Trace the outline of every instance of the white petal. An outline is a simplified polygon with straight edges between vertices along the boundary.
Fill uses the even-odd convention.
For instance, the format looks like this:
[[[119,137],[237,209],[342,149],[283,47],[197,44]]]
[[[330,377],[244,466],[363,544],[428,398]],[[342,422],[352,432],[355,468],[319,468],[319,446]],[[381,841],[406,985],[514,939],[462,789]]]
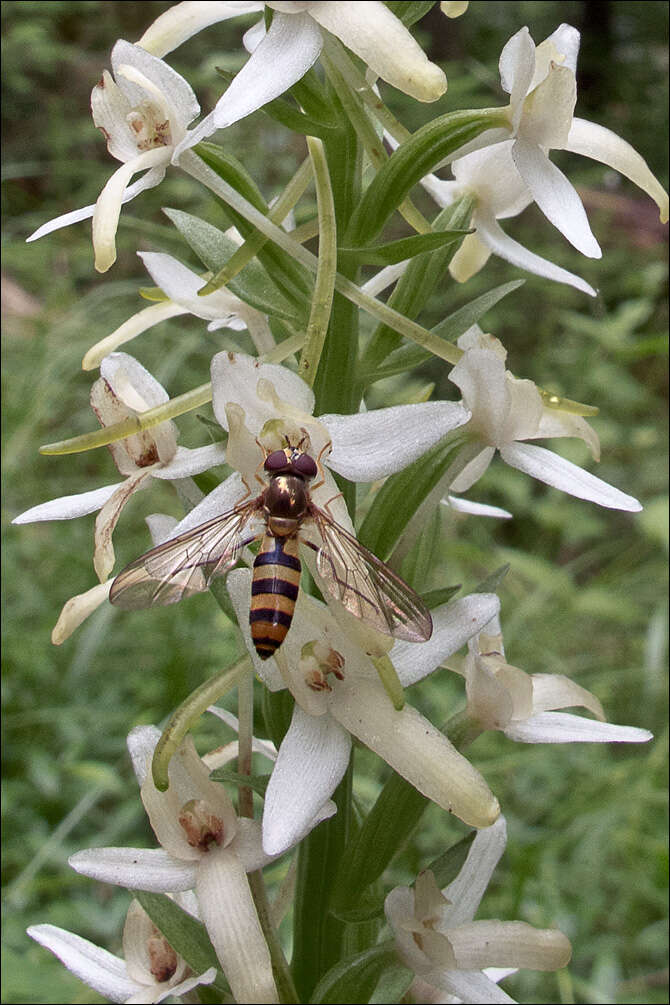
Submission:
[[[668,195],[649,168],[646,162],[634,148],[619,136],[606,128],[579,118],[574,118],[565,146],[567,150],[595,159],[621,173],[649,195],[658,204],[661,222],[668,222]]]
[[[96,519],[94,538],[95,543],[93,560],[95,570],[101,582],[105,582],[111,572],[115,562],[115,556],[112,540],[112,534],[123,509],[130,498],[135,492],[147,486],[151,476],[151,469],[140,470],[127,478],[101,508]]]
[[[224,318],[244,306],[240,300],[225,289],[218,290],[208,296],[200,297],[197,292],[206,284],[206,280],[169,255],[162,253],[139,252],[138,254],[154,281],[170,299],[188,309],[190,313],[207,320],[212,320]]]
[[[567,178],[555,165],[550,162],[546,154],[536,145],[519,139],[514,145],[512,153],[517,167],[541,211],[575,248],[588,257],[601,258],[603,253],[591,231],[585,211],[577,192]]]
[[[195,885],[197,862],[185,862],[176,860],[162,849],[106,848],[96,848],[77,852],[68,859],[70,866],[79,873],[106,883],[152,892],[174,892],[192,889]]]
[[[512,404],[504,360],[495,353],[483,348],[472,348],[467,351],[452,369],[448,378],[459,387],[463,396],[463,402],[472,414],[471,425],[486,445],[499,446],[509,417]]]
[[[351,746],[349,734],[330,716],[309,716],[297,704],[294,708],[291,724],[281,744],[276,762],[267,788],[263,816],[263,847],[268,854],[278,855],[293,845],[306,830],[321,807],[332,794],[347,769]]]
[[[167,391],[139,361],[126,352],[116,352],[109,355],[102,361],[100,369],[101,376],[106,380],[119,399],[131,409],[142,410],[166,403],[170,399]]]
[[[61,497],[33,507],[16,517],[11,523],[18,524],[55,520],[67,520],[76,518],[99,510],[123,483],[116,483],[92,491],[65,497]]]
[[[467,858],[455,880],[441,891],[450,902],[443,910],[443,918],[439,927],[443,931],[473,919],[496,867],[505,849],[507,836],[506,821],[501,815],[491,826],[478,831],[468,853]]]
[[[217,103],[214,109],[175,149],[173,160],[177,160],[182,152],[209,136],[218,129],[225,128],[242,119],[285,92],[304,76],[317,59],[323,45],[321,32],[308,14],[284,15],[276,12],[269,30]]]
[[[500,811],[497,799],[493,796],[480,773],[456,750],[447,738],[413,708],[407,704],[401,711],[395,710],[380,683],[357,678],[351,682],[348,678],[343,682],[335,682],[330,704],[331,713],[354,735],[373,750],[426,797],[472,826],[485,827],[496,821]]]
[[[392,660],[402,684],[407,687],[431,673],[475,635],[498,613],[500,605],[498,597],[494,594],[473,594],[440,606],[432,612],[433,630],[431,637],[427,642],[418,644],[400,640],[396,641],[391,654]]]
[[[129,126],[127,117],[132,109],[131,101],[106,69],[91,91],[90,105],[94,123],[106,139],[109,154],[123,163],[137,156],[138,148],[136,138]]]
[[[150,769],[150,762],[162,732],[156,726],[143,725],[132,728],[126,740],[134,772],[141,788]]]
[[[260,2],[215,2],[183,2],[175,4],[158,17],[143,34],[137,44],[155,56],[161,57],[172,51],[188,39],[208,26],[230,18],[264,9],[265,4]]]
[[[540,61],[545,47],[550,51],[552,49],[558,52],[562,58],[561,65],[567,67],[574,73],[576,72],[580,43],[580,32],[568,23],[562,23],[549,37],[536,48],[536,63]],[[549,54],[548,59],[556,57]],[[538,49],[543,51],[538,53]]]
[[[179,446],[175,455],[171,461],[157,468],[152,472],[153,476],[160,479],[171,480],[183,478],[198,474],[218,465],[225,463],[225,447],[218,442],[201,447],[191,449]]]
[[[309,13],[320,25],[335,35],[370,67],[372,71],[393,86],[421,101],[434,101],[447,90],[446,77],[441,69],[429,61],[421,48],[399,19],[383,3],[358,0],[355,4],[342,5],[338,2],[321,2],[310,5]]]
[[[51,640],[54,645],[61,645],[76,630],[83,621],[107,599],[111,586],[112,580],[98,584],[84,593],[72,597],[66,602],[52,631]]]
[[[530,86],[534,71],[535,63],[535,45],[526,26],[509,39],[502,51],[499,62],[499,69],[503,90],[510,94],[510,103],[514,116],[514,127],[516,127],[522,104]]]
[[[531,676],[532,686],[532,708],[534,714],[550,710],[554,710],[572,707],[583,707],[592,712],[600,721],[605,721],[605,715],[602,705],[595,695],[583,688],[574,681],[564,675],[546,674],[535,674]]]
[[[491,255],[491,250],[483,240],[479,237],[478,233],[473,233],[466,236],[449,263],[449,272],[456,282],[464,283],[484,267]]]
[[[569,133],[577,95],[575,75],[570,69],[550,63],[549,72],[545,79],[531,92],[524,102],[522,115],[517,134],[520,138],[545,150],[563,147]]]
[[[278,1003],[269,952],[260,925],[244,868],[235,852],[223,848],[204,855],[198,870],[196,889],[201,916],[230,985],[235,1001],[241,1003]]]
[[[327,427],[334,448],[327,459],[327,465],[351,481],[373,481],[403,469],[451,431],[468,421],[470,414],[460,403],[439,401],[396,406],[350,415],[329,414],[318,418]]]
[[[448,936],[454,951],[459,967],[465,969],[480,969],[487,965],[510,966],[539,970],[555,970],[567,965],[571,955],[570,941],[559,930],[539,929],[521,921],[505,922],[494,920],[468,922],[449,929]]]
[[[271,383],[278,397],[298,410],[311,416],[314,408],[314,395],[308,385],[292,371],[280,365],[260,363],[258,359],[241,353],[222,352],[213,357],[211,367],[213,390],[213,406],[216,419],[227,430],[228,422],[225,409],[226,404],[233,402],[241,406],[244,411],[246,424],[252,435],[258,435],[266,421],[278,416],[269,401],[259,396],[258,381],[262,380]]]
[[[542,712],[522,722],[513,722],[504,730],[505,736],[518,742],[535,743],[592,742],[648,742],[654,735],[646,730],[633,727],[621,726],[589,719],[584,717],[561,712]]]
[[[533,477],[578,498],[588,500],[604,507],[638,513],[643,507],[635,498],[625,494],[607,483],[545,448],[525,443],[513,443],[501,447],[500,452],[505,462]]]
[[[544,407],[537,432],[528,439],[543,438],[564,437],[568,436],[582,439],[588,446],[592,456],[596,461],[600,461],[600,446],[599,439],[596,433],[586,420],[581,416],[564,411],[559,408]]]
[[[457,1001],[474,1005],[515,1005],[515,1000],[511,997],[482,971],[451,970],[449,971],[433,971],[424,975],[424,979],[430,983],[454,995]]]
[[[466,491],[482,476],[489,466],[495,454],[495,448],[491,447],[484,447],[461,471],[457,476],[452,479],[449,488],[458,493]]]
[[[135,158],[121,165],[105,185],[97,200],[93,217],[93,245],[95,253],[95,268],[100,272],[106,272],[116,260],[115,238],[122,204],[128,200],[128,184],[133,175],[139,171],[150,169],[134,186],[133,196],[145,189],[157,186],[164,176],[165,168],[169,162],[171,147],[161,147],[149,150],[140,154]]]
[[[49,924],[33,925],[27,929],[27,934],[55,954],[69,970],[104,997],[114,1002],[123,1002],[140,989],[137,983],[128,978],[124,961],[84,939],[70,932]]]
[[[201,111],[194,93],[187,81],[163,60],[150,53],[141,45],[134,45],[124,40],[119,40],[112,49],[111,58],[112,67],[118,84],[129,97],[133,105],[137,105],[148,98],[166,108],[174,139],[175,129],[180,133]],[[124,72],[125,67],[135,72],[131,77]]]
[[[246,491],[239,475],[235,472],[214,489],[177,524],[170,536],[170,540],[214,518],[222,515],[232,509],[244,496]]]
[[[456,496],[452,495],[448,495],[445,499],[441,500],[443,504],[458,512],[478,516],[493,518],[509,519],[512,518],[512,514],[504,509],[497,507],[479,503]]]
[[[92,218],[95,210],[95,205],[92,205],[61,215],[42,225],[26,239],[27,244],[34,241],[54,231],[86,219]]]
[[[217,968],[211,967],[199,975],[194,975],[185,979],[177,984],[167,988],[165,992],[156,1000],[159,1002],[169,995],[179,998],[200,985],[207,985],[211,984],[216,980],[217,974]]]
[[[187,309],[170,301],[153,304],[137,312],[108,336],[101,340],[88,350],[82,361],[82,369],[90,370],[99,366],[102,359],[127,342],[165,320],[188,313]]]
[[[475,219],[478,238],[497,256],[524,270],[551,280],[569,285],[591,296],[596,296],[597,292],[586,282],[577,276],[530,251],[507,235],[492,217],[482,212],[477,212]]]

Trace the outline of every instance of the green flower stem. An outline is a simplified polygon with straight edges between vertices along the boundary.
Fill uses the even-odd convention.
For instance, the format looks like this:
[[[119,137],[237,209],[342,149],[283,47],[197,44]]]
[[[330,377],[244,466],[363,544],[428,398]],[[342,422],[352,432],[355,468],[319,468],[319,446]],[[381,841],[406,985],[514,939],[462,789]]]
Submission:
[[[284,955],[279,937],[272,916],[271,906],[268,900],[262,869],[248,874],[248,880],[260,924],[269,950],[275,982],[280,1002],[289,1005],[297,1005],[300,1001],[291,974],[290,968]]]
[[[207,284],[198,291],[198,296],[205,296],[225,285],[245,267],[269,239],[259,231],[249,236],[221,270],[209,280]],[[300,199],[311,180],[312,168],[309,157],[301,165],[280,196],[269,210],[268,217],[274,224],[281,224]]]
[[[371,110],[384,129],[399,143],[409,138],[412,134],[403,124],[398,121],[369,83],[365,77],[356,67],[339,41],[333,39],[327,50],[327,56],[348,86]]]
[[[299,375],[312,387],[315,380],[326,338],[333,302],[335,278],[337,271],[337,232],[334,201],[329,172],[322,142],[316,138],[307,136],[307,140],[315,181],[319,227],[319,243],[318,264],[306,338],[298,368]]]
[[[82,452],[109,444],[194,410],[212,400],[212,386],[209,382],[168,401],[130,418],[95,431],[65,440],[44,445],[38,449],[40,453],[46,455],[62,455]],[[304,335],[299,334],[285,340],[259,358],[262,362],[275,363],[281,362],[299,350],[304,343]]]
[[[389,158],[383,144],[382,139],[374,129],[355,91],[351,88],[333,60],[329,60],[329,54],[336,44],[339,45],[334,38],[327,38],[321,57],[321,62],[332,85],[336,92],[349,119],[373,166],[377,169]],[[398,211],[410,226],[419,233],[428,233],[432,230],[430,223],[414,205],[408,196],[398,207]]]
[[[246,656],[236,663],[208,679],[181,703],[169,719],[157,744],[152,761],[152,775],[155,786],[159,791],[164,792],[169,788],[168,766],[171,758],[192,726],[208,707],[237,685],[242,678],[252,672],[250,657]]]
[[[180,166],[221,198],[296,260],[315,274],[319,265],[316,256],[293,240],[289,235],[274,224],[194,154],[189,150],[180,160]],[[335,289],[351,302],[404,336],[422,346],[435,355],[453,365],[461,358],[462,351],[433,335],[423,327],[409,320],[376,299],[365,294],[355,282],[338,272],[335,281]],[[334,172],[331,165],[331,181]]]
[[[372,661],[375,667],[386,692],[393,704],[394,708],[398,711],[402,710],[405,704],[404,691],[396,670],[388,654],[378,657],[372,657]]]
[[[253,707],[253,692],[254,676],[252,670],[240,677],[238,684],[238,749],[237,770],[240,775],[250,777],[252,772]],[[253,819],[253,790],[248,786],[244,785],[239,787],[239,815]]]

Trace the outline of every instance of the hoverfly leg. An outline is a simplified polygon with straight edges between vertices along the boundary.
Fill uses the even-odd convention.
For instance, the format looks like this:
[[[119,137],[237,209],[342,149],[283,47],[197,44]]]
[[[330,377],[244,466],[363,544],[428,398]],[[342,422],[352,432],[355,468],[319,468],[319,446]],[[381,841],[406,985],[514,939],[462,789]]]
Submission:
[[[333,496],[324,504],[322,508],[328,512],[332,519],[336,519],[330,509],[330,504],[338,498],[343,497],[343,492],[339,492]]]
[[[319,481],[314,483],[311,487],[311,491],[314,491],[325,483],[325,472],[321,460],[326,451],[332,450],[332,442],[330,439],[323,447],[316,459],[316,463],[320,476],[321,476]],[[343,493],[339,493],[340,496]]]
[[[255,480],[261,484],[265,490],[266,486],[266,482],[259,474],[260,469],[262,468],[268,455],[268,452],[257,437],[256,437],[255,441],[262,452],[263,456],[256,469],[254,474]],[[245,485],[248,489],[249,494],[251,494],[251,490],[243,478]]]

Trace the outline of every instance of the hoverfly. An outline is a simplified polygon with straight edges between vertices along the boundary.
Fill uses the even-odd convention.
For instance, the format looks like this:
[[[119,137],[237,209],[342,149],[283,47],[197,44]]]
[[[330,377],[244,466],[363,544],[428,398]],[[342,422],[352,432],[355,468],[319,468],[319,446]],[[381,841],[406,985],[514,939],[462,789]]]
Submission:
[[[415,642],[428,640],[433,630],[430,613],[420,598],[406,583],[312,501],[309,486],[321,465],[302,447],[310,440],[306,433],[296,447],[286,438],[286,448],[267,452],[262,466],[269,481],[261,493],[251,500],[243,500],[226,513],[152,549],[125,568],[113,581],[109,600],[123,609],[133,610],[176,602],[184,597],[207,589],[214,578],[228,572],[236,563],[244,547],[259,538],[263,539],[253,567],[250,625],[253,642],[260,659],[270,658],[283,642],[291,624],[298,594],[301,571],[299,542],[316,551],[316,567],[320,586],[355,616],[386,635]]]

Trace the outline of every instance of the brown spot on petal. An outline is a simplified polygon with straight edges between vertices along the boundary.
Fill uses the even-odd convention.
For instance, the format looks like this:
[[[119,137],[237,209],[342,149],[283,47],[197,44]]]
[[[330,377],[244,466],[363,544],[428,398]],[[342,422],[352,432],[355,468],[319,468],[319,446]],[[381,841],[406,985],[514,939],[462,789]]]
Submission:
[[[179,822],[184,830],[188,844],[204,852],[209,850],[212,844],[222,845],[224,840],[224,823],[210,808],[207,802],[203,800],[192,800],[184,805],[179,816]]]
[[[155,929],[153,933],[147,940],[147,951],[149,959],[149,970],[158,983],[162,983],[171,979],[177,970],[178,962],[177,954],[159,930]]]

